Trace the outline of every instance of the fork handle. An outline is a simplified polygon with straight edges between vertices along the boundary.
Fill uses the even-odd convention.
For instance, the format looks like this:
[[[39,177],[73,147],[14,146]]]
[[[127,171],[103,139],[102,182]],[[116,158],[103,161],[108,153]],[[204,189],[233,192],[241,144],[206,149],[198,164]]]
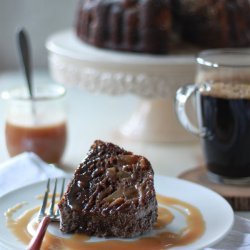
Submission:
[[[28,248],[26,249],[31,250],[39,250],[40,248],[45,234],[48,226],[51,221],[52,220],[48,217],[50,216],[45,216],[40,223],[36,232],[36,233],[33,237],[29,244]]]

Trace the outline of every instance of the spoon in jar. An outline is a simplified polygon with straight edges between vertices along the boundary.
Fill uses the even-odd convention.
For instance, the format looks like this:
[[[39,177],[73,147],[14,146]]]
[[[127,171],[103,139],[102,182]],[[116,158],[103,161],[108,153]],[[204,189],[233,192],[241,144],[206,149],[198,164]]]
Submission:
[[[35,113],[34,97],[33,86],[31,78],[31,58],[30,53],[31,55],[30,49],[28,36],[24,29],[22,29],[17,32],[17,43],[19,54],[19,56],[23,72],[25,76],[26,80],[27,87],[29,92],[29,95],[31,102],[32,115],[35,116],[36,111]]]

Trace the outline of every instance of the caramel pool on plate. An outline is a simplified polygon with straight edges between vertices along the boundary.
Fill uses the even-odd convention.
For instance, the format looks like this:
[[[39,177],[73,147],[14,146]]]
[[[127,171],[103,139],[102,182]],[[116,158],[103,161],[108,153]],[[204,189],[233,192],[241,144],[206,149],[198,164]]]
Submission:
[[[154,235],[145,235],[141,237],[127,241],[120,239],[115,240],[113,239],[96,242],[89,242],[90,237],[83,234],[74,234],[67,238],[57,236],[47,231],[42,246],[41,250],[107,250],[105,249],[114,250],[162,250],[177,246],[185,246],[199,239],[203,234],[205,230],[205,223],[199,209],[189,203],[173,198],[166,197],[161,195],[157,195],[157,199],[159,204],[158,219],[154,227],[155,233]],[[7,226],[16,238],[27,245],[32,237],[27,230],[28,225],[29,225],[36,229],[37,225],[36,223],[30,224],[32,219],[39,209],[40,208],[33,208],[28,210],[21,216],[17,219],[13,219],[13,215],[21,206],[16,206],[6,211]],[[172,210],[176,210],[184,216],[186,225],[185,223],[178,233],[170,231],[167,225],[175,220],[174,214],[168,208]]]

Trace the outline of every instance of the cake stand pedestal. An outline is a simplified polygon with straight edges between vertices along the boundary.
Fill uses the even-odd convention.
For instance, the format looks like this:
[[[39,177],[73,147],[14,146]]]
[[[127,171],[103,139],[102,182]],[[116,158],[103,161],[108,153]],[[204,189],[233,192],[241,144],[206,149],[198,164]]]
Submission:
[[[98,49],[83,43],[77,39],[72,30],[68,30],[52,35],[47,41],[46,46],[49,52],[49,65],[52,77],[57,81],[72,86],[78,86],[92,92],[99,92],[111,95],[118,95],[131,93],[141,97],[139,103],[131,117],[120,129],[120,134],[126,138],[139,141],[158,142],[182,142],[195,140],[195,138],[188,134],[179,124],[175,115],[174,108],[174,98],[177,88],[185,84],[193,81],[195,69],[195,61],[193,56],[183,55],[154,56],[150,55],[120,52]]]
[[[165,99],[157,99],[159,98],[152,99],[141,99],[138,104],[130,118],[120,129],[120,133],[125,137],[131,139],[142,141],[157,142],[179,142],[190,141],[194,140],[180,125],[176,119],[172,97],[171,99],[170,97]]]

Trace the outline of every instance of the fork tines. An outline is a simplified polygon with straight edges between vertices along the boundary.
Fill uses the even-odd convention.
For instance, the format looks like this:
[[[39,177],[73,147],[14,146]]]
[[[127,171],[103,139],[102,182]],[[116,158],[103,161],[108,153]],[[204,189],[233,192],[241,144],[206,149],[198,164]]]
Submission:
[[[38,214],[38,219],[39,223],[45,216],[47,216],[53,221],[58,221],[60,215],[59,210],[58,208],[55,212],[55,205],[57,190],[57,184],[58,180],[56,178],[54,182],[54,187],[51,199],[51,202],[48,211],[48,215],[46,212],[47,205],[48,203],[48,199],[50,191],[50,184],[51,180],[49,178],[46,185],[46,189],[45,191],[43,200],[42,205]],[[62,180],[60,196],[60,200],[62,198],[64,191],[65,182],[65,178],[62,179]]]

